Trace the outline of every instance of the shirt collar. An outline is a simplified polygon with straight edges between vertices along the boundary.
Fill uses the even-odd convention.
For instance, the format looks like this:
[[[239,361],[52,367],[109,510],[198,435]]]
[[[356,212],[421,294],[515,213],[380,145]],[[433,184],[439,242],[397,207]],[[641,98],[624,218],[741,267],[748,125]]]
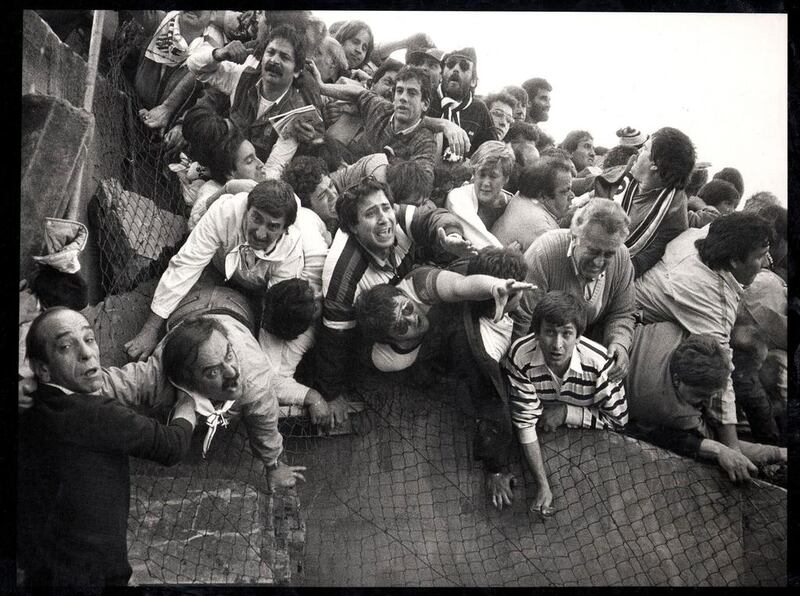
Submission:
[[[272,105],[276,105],[282,101],[290,90],[292,85],[290,84],[282,95],[275,100],[270,100],[266,99],[262,93],[263,87],[263,80],[259,77],[255,84],[256,89],[258,94],[259,100],[264,102],[268,102]]]
[[[394,249],[397,245],[397,237],[389,253],[389,258],[382,258],[359,242],[359,244],[366,254],[369,260],[379,269],[394,272],[397,268]]]
[[[395,127],[395,115],[393,114],[391,118],[391,126],[393,131],[396,136],[405,135],[409,134],[419,127],[422,121],[421,117],[415,124],[402,130],[398,131],[394,131]]]
[[[582,373],[582,363],[578,351],[579,343],[575,343],[567,372],[572,371],[578,373]],[[543,366],[552,372],[552,371],[545,361],[542,350],[541,350],[537,338],[536,343],[536,349],[533,354],[531,360],[531,364],[534,366]],[[566,376],[566,372],[562,377]]]
[[[53,383],[48,382],[46,383],[42,383],[43,385],[47,385],[58,389],[64,393],[68,395],[72,395],[76,393],[75,392],[64,387],[60,385]]]
[[[727,285],[739,296],[744,292],[745,288],[742,284],[738,282],[733,274],[729,271],[724,269],[718,271],[718,272]]]

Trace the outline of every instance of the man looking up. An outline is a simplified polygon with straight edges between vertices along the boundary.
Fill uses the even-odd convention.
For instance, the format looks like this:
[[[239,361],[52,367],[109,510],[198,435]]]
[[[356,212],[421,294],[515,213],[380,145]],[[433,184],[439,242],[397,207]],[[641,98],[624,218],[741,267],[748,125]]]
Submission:
[[[688,227],[687,198],[683,190],[694,167],[696,155],[694,147],[689,137],[679,130],[671,127],[664,127],[653,133],[639,150],[630,172],[631,181],[621,195],[621,205],[631,220],[631,233],[626,242],[630,252],[637,280],[664,256],[666,245]]]
[[[522,86],[528,95],[527,121],[536,124],[547,121],[549,118],[551,85],[544,78],[532,78],[525,81]]]
[[[533,311],[531,328],[533,333],[516,341],[511,347],[503,364],[510,383],[511,415],[528,465],[533,473],[539,489],[530,509],[546,515],[550,513],[553,498],[546,475],[537,436],[537,426],[547,433],[563,425],[580,428],[607,429],[620,429],[627,423],[628,409],[624,390],[619,381],[611,381],[608,376],[614,364],[604,346],[582,336],[586,326],[586,307],[583,299],[561,291],[553,291],[544,296]]]
[[[428,113],[432,116],[453,122],[463,129],[469,137],[471,149],[467,156],[471,155],[484,141],[496,139],[493,129],[493,123],[486,105],[473,95],[477,82],[477,61],[474,48],[469,47],[446,54],[443,60],[442,82],[436,89]]]
[[[91,586],[126,585],[132,571],[127,559],[126,539],[130,494],[129,455],[169,465],[177,463],[188,451],[195,422],[194,404],[188,399],[178,400],[169,425],[136,413],[100,391],[103,384],[99,350],[92,328],[84,316],[66,307],[52,307],[33,320],[27,339],[27,353],[39,385],[33,396],[35,405],[20,417],[19,482],[19,563],[26,573],[26,586]]]

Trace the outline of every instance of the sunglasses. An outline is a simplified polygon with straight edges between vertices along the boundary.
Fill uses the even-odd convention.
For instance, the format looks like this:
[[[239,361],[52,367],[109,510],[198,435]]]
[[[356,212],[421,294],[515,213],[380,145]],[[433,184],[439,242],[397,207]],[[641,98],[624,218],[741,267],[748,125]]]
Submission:
[[[470,70],[472,66],[471,62],[465,59],[461,58],[461,59],[453,57],[448,59],[445,64],[446,68],[451,69],[455,68],[456,65],[458,65],[461,71],[465,71]]]
[[[501,119],[505,122],[509,123],[513,122],[513,117],[500,110],[494,109],[490,111],[491,115]]]

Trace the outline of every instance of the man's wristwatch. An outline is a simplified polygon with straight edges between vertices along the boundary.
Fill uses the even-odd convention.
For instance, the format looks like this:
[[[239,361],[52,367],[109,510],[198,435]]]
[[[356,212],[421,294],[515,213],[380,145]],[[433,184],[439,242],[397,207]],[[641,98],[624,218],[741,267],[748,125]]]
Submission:
[[[280,459],[276,459],[274,463],[269,465],[265,465],[266,471],[271,472],[277,470],[281,463]]]

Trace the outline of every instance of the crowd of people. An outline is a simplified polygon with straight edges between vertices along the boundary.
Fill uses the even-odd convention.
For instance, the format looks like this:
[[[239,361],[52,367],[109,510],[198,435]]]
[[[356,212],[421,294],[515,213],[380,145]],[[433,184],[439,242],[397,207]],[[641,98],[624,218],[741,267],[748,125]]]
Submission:
[[[124,347],[132,362],[120,368],[102,368],[93,331],[74,300],[73,272],[25,291],[39,297],[25,324],[28,376],[22,374],[20,402],[30,479],[38,479],[20,501],[35,503],[25,524],[35,539],[21,551],[31,585],[126,583],[131,573],[124,548],[128,501],[128,454],[170,463],[185,456],[196,421],[204,421],[203,455],[230,415],[241,414],[254,452],[264,463],[272,487],[288,487],[303,479],[304,468],[283,462],[278,405],[305,405],[312,423],[328,430],[346,423],[364,371],[423,388],[439,371],[463,381],[465,406],[475,413],[474,456],[484,463],[487,497],[500,510],[516,499],[508,458],[519,449],[533,479],[531,510],[548,516],[556,507],[540,442],[560,426],[622,432],[674,451],[716,463],[733,481],[748,481],[762,465],[786,463],[787,343],[787,213],[773,193],[757,192],[741,206],[744,184],[738,169],[725,167],[711,177],[689,136],[669,125],[648,133],[622,125],[615,148],[595,147],[591,131],[573,130],[558,144],[547,132],[552,87],[543,77],[514,82],[482,98],[476,94],[480,58],[473,48],[437,48],[425,32],[400,40],[375,40],[367,22],[324,23],[307,11],[176,11],[133,14],[151,34],[134,75],[142,126],[159,132],[175,163],[192,230],[159,279],[144,326]],[[132,405],[175,405],[168,423],[134,413]],[[389,56],[405,49],[404,63]]]

